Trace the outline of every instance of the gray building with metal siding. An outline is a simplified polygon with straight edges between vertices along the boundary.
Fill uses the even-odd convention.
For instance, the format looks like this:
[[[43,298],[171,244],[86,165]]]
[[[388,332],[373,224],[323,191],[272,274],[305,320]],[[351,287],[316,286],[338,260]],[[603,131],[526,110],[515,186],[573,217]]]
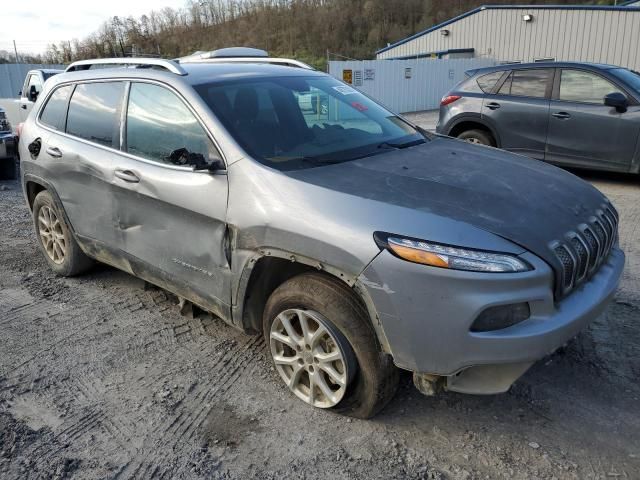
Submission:
[[[481,57],[493,58],[501,62],[529,62],[541,59],[552,59],[560,61],[582,61],[614,64],[640,70],[640,8],[631,4],[616,7],[586,6],[483,6],[409,37],[376,52],[377,59]]]

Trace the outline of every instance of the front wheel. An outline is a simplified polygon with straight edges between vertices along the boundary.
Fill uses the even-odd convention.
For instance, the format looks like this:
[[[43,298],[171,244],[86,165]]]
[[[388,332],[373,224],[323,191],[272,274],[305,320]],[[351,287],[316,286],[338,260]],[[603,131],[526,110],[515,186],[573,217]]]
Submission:
[[[390,357],[379,350],[373,329],[369,322],[366,310],[359,300],[347,286],[322,274],[310,273],[292,278],[276,289],[269,299],[265,308],[263,323],[264,335],[277,371],[291,392],[307,404],[320,408],[330,408],[338,412],[359,418],[369,418],[382,409],[392,398],[397,388],[398,372]]]

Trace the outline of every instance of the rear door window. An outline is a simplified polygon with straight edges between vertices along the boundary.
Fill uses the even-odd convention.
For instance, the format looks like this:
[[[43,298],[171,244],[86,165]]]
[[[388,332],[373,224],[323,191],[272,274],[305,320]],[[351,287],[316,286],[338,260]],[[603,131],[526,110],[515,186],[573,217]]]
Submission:
[[[40,116],[40,122],[57,130],[64,131],[64,124],[66,113],[68,99],[73,87],[70,84],[59,88],[54,91],[49,98]]]
[[[545,98],[548,84],[551,77],[552,69],[519,69],[511,72],[511,73],[500,89],[499,94],[517,96],[539,98]]]
[[[481,90],[485,93],[491,93],[497,81],[501,78],[505,71],[497,71],[495,72],[489,73],[481,76],[476,79],[477,83]]]
[[[124,92],[124,82],[98,82],[77,85],[70,101],[66,129],[67,133],[108,147],[119,148],[119,114]]]
[[[127,114],[126,143],[128,152],[140,157],[168,164],[183,166],[191,165],[204,169],[213,160],[221,157],[202,126],[188,107],[176,94],[161,86],[144,83],[133,83],[130,90]]]
[[[566,70],[562,70],[560,84],[559,99],[565,101],[598,104],[604,104],[604,97],[611,93],[618,92],[622,93],[619,88],[607,80],[598,75],[589,72],[577,70]]]

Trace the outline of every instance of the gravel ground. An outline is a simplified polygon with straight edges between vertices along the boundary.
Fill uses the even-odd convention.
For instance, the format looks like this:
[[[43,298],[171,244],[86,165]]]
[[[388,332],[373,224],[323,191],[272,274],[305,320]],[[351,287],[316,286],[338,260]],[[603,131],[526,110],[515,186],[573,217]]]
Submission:
[[[181,317],[174,297],[156,289],[145,289],[143,282],[103,265],[79,278],[65,279],[52,276],[36,247],[30,219],[18,182],[0,182],[0,479],[47,478],[249,478],[282,479],[314,478],[377,479],[400,478],[456,479],[497,478],[521,479],[538,478],[640,478],[640,309],[638,231],[640,208],[637,177],[594,174],[585,177],[609,195],[621,213],[621,242],[629,258],[621,286],[606,314],[561,350],[536,364],[506,395],[478,397],[447,393],[435,398],[421,397],[405,374],[397,398],[373,421],[352,420],[305,406],[285,390],[267,358],[263,339],[243,335],[211,316]]]

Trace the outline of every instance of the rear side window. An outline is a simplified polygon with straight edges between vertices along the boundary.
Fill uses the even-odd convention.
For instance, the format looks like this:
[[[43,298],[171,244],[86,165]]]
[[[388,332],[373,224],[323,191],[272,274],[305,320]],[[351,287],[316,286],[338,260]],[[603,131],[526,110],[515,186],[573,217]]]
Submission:
[[[505,95],[541,98],[545,98],[548,83],[552,72],[550,69],[523,69],[521,70],[513,70],[500,89],[499,93]]]
[[[489,73],[481,76],[476,79],[477,83],[481,90],[485,93],[490,93],[494,87],[497,81],[501,78],[505,71],[497,71],[495,72]]]
[[[583,71],[575,70],[562,70],[560,85],[559,99],[564,101],[579,102],[597,104],[604,104],[604,97],[610,93],[619,92],[621,90],[607,80],[598,75]]]
[[[144,158],[174,165],[192,165],[203,169],[213,158],[221,158],[207,134],[194,115],[180,98],[166,88],[151,84],[141,83],[133,83],[130,90],[127,117],[126,142],[128,152]]]
[[[73,86],[68,85],[56,89],[49,98],[40,116],[40,122],[57,130],[64,131],[64,123],[66,114],[67,102]]]
[[[78,84],[73,94],[69,106],[67,122],[67,133],[105,146],[119,148],[119,112],[124,91],[124,82],[101,82],[95,83]]]

